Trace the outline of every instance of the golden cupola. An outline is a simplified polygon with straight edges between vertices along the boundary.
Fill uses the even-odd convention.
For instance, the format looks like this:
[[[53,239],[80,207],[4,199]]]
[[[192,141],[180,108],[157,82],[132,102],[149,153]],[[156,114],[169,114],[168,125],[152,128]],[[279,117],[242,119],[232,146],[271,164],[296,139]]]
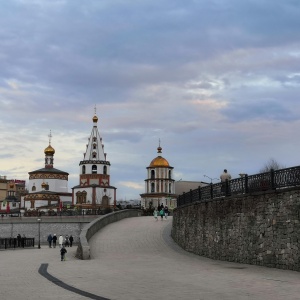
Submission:
[[[50,145],[46,148],[45,148],[44,152],[46,155],[50,155],[51,156],[52,155],[53,156],[55,152],[55,149],[49,144]]]
[[[98,122],[98,118],[95,114],[93,118],[94,119],[92,119],[94,123],[97,123]]]
[[[42,188],[45,189],[46,189],[47,185],[47,183],[43,182],[41,185]]]
[[[169,167],[169,164],[167,160],[160,155],[157,156],[157,157],[152,160],[149,167]],[[156,149],[158,150],[158,154],[161,154],[162,153],[162,149],[160,146]]]

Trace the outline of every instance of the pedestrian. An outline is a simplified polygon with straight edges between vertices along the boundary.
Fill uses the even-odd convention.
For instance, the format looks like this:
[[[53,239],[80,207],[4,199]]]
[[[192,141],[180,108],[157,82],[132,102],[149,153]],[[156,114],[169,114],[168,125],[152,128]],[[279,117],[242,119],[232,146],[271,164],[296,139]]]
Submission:
[[[60,235],[58,241],[60,249],[61,247],[62,249],[63,243],[63,237],[64,236]]]
[[[158,212],[157,208],[155,208],[153,214],[154,217],[157,222],[158,220]]]
[[[49,244],[49,248],[52,248],[52,236],[50,233],[47,238],[47,240]]]
[[[52,238],[53,248],[56,248],[56,245],[57,237],[55,233]]]
[[[159,211],[161,218],[162,221],[163,219],[164,214],[164,210],[162,207],[160,211],[160,213]]]
[[[17,246],[20,247],[21,247],[21,239],[22,239],[20,234],[18,234],[17,237]]]
[[[60,248],[61,257],[61,261],[62,261],[66,260],[65,253],[66,255],[67,251],[64,246],[63,244],[61,250]]]
[[[159,212],[162,208],[163,210],[164,208],[163,202],[159,207]]]
[[[65,240],[65,246],[68,247],[69,247],[69,237],[70,236],[66,235]]]
[[[70,246],[71,247],[72,247],[73,241],[74,239],[72,235],[71,234],[69,238]]]
[[[220,175],[221,183],[221,190],[222,194],[226,194],[228,195],[230,194],[228,181],[231,179],[231,175],[228,173],[227,169],[224,169],[223,173]]]
[[[164,208],[164,215],[166,219],[167,219],[167,218],[169,214],[168,208],[167,204]]]

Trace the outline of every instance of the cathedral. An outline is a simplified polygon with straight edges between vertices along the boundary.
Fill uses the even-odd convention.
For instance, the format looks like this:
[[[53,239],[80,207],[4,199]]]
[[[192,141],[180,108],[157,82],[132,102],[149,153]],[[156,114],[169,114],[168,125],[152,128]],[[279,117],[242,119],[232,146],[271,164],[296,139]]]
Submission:
[[[110,185],[110,163],[107,159],[107,155],[104,151],[104,146],[97,127],[98,119],[95,112],[93,119],[92,117],[93,126],[84,155],[83,159],[79,164],[80,171],[79,172],[79,185],[72,187],[72,204],[81,209],[88,209],[97,210],[116,207],[116,188]]]
[[[140,194],[141,198],[141,206],[145,208],[153,207],[157,207],[162,204],[167,206],[172,209],[176,207],[175,182],[173,178],[173,167],[170,166],[168,161],[160,155],[162,154],[162,149],[159,142],[159,146],[157,149],[158,156],[152,160],[150,164],[147,168],[147,179],[145,179],[145,193]]]
[[[45,164],[44,168],[29,172],[28,190],[28,194],[27,194],[21,198],[21,207],[25,209],[25,213],[27,211],[38,209],[39,210],[45,210],[52,209],[56,211],[63,206],[63,203],[71,203],[72,198],[72,194],[68,192],[68,173],[54,168],[54,159],[55,149],[51,145],[51,140],[52,136],[50,131],[49,138],[49,145],[45,148],[44,152],[45,156]]]

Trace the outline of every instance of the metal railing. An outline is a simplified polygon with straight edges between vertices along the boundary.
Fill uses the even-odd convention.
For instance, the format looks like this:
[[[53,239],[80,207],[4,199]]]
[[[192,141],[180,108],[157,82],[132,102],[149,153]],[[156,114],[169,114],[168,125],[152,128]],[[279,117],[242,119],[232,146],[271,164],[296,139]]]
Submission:
[[[0,249],[8,249],[23,248],[34,247],[35,243],[35,239],[33,238],[23,238],[19,240],[16,238],[0,238]]]
[[[204,202],[228,196],[245,194],[262,191],[273,190],[290,187],[300,186],[300,165],[295,167],[282,169],[253,175],[248,176],[248,175],[221,183],[212,184],[192,190],[177,197],[177,207],[187,204],[199,201]]]

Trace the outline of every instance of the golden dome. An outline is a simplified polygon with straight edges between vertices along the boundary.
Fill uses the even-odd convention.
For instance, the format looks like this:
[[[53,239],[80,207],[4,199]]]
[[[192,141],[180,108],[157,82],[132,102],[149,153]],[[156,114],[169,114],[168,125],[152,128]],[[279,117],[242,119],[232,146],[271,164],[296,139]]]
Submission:
[[[99,122],[98,121],[98,117],[95,115],[94,114],[93,121],[95,123]]]
[[[167,160],[161,156],[159,156],[155,158],[151,161],[150,166],[151,167],[169,167],[169,164]]]
[[[42,189],[43,188],[47,187],[47,185],[44,181],[41,185]]]
[[[159,154],[159,156],[158,156],[152,160],[149,167],[169,167],[169,164],[167,160],[160,155],[162,153],[162,147],[160,145],[160,139],[159,141],[159,145],[157,149],[157,153]]]
[[[49,145],[46,149],[45,147],[44,153],[47,155],[54,155],[55,151],[55,150],[49,143]]]

